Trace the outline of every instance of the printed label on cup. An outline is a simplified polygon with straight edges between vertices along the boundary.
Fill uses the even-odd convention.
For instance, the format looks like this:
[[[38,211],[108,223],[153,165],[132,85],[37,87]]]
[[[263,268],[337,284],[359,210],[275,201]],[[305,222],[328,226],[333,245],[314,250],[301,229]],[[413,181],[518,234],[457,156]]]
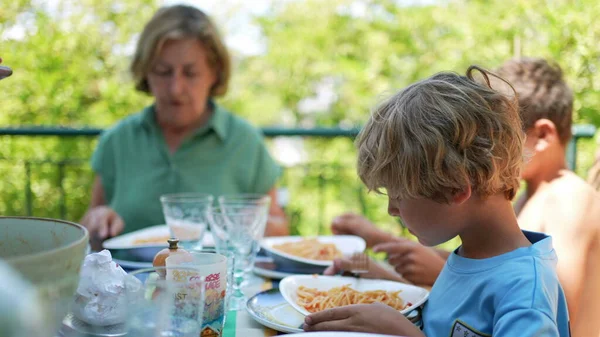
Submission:
[[[168,257],[166,261],[167,268],[180,265],[198,268],[196,276],[204,277],[205,291],[205,301],[203,317],[201,337],[220,337],[222,333],[225,315],[225,300],[227,284],[227,258],[220,254],[208,253],[193,254],[193,261],[189,261],[189,257],[176,255]],[[174,270],[173,277],[189,277],[194,275],[184,274],[192,272],[186,270],[185,273],[174,273],[178,270]]]
[[[176,310],[180,312],[180,315],[188,317],[199,317],[203,312],[204,308],[203,308],[193,304],[202,301],[202,286],[205,284],[203,278],[200,273],[194,270],[184,269],[168,269],[166,275],[166,280],[172,282],[174,289],[172,289],[174,298],[173,299]]]

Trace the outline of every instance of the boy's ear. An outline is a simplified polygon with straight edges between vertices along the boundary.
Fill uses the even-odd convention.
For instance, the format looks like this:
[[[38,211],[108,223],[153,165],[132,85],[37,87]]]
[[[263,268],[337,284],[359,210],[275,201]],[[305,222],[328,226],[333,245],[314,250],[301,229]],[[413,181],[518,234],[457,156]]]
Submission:
[[[547,119],[538,119],[534,124],[532,130],[535,135],[537,139],[535,146],[535,150],[539,152],[543,151],[553,144],[560,142],[559,136],[557,131],[556,126],[553,122]]]
[[[467,201],[470,197],[472,192],[470,183],[469,185],[468,183],[465,188],[461,191],[453,195],[452,199],[452,203],[459,205]]]

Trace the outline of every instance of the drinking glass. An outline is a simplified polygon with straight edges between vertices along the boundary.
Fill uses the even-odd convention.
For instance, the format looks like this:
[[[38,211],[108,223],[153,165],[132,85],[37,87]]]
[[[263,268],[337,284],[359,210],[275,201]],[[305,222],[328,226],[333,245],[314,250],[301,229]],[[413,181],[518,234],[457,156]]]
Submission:
[[[220,206],[227,211],[228,210],[243,209],[252,208],[259,212],[259,218],[257,218],[258,223],[254,235],[256,240],[260,240],[264,237],[264,233],[268,219],[271,200],[271,196],[260,194],[232,194],[228,195],[223,195],[219,196],[218,201]]]
[[[248,277],[249,273],[252,269],[257,252],[258,242],[255,238],[256,228],[260,223],[261,214],[260,209],[250,207],[244,208],[230,208],[226,210],[222,208],[213,207],[209,213],[209,221],[217,249],[221,252],[227,251],[233,254],[234,265],[233,276],[233,287],[229,305],[229,310],[240,310],[244,309],[247,299],[241,289],[243,283]]]
[[[212,204],[214,199],[212,195],[196,193],[181,193],[179,194],[168,194],[160,196],[164,215],[172,237],[178,238],[183,248],[189,250],[202,250],[202,241],[207,228],[207,213]]]
[[[223,195],[218,198],[219,206],[220,204],[222,210],[228,213],[240,211],[249,211],[256,212],[256,223],[251,234],[256,243],[253,246],[253,261],[260,248],[259,242],[263,239],[268,219],[271,200],[271,196],[260,194],[233,194],[229,195]],[[247,277],[245,277],[242,286],[247,283]],[[245,271],[250,274],[251,268]]]
[[[127,299],[127,318],[126,323],[129,337],[166,336],[195,337],[200,336],[205,302],[205,279],[199,275],[201,271],[197,268],[178,266],[174,267],[159,267],[144,269],[132,272],[126,276],[125,288]]]
[[[215,251],[220,254],[226,256],[228,261],[227,265],[228,269],[227,273],[228,277],[227,284],[227,293],[226,298],[227,312],[231,309],[230,300],[232,295],[235,291],[234,271],[235,261],[234,247],[230,242],[226,227],[225,226],[225,220],[220,207],[211,207],[208,217],[210,229],[215,245]]]

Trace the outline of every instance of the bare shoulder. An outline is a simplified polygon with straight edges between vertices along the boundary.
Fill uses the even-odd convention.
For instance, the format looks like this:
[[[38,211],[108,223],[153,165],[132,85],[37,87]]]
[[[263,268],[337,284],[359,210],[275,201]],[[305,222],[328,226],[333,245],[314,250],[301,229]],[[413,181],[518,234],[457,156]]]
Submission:
[[[597,191],[584,180],[573,172],[567,171],[562,171],[560,177],[551,182],[545,192],[545,207],[549,215],[557,219],[562,219],[565,223],[569,223],[579,230],[585,229],[594,230],[600,226],[600,193]]]
[[[552,194],[560,197],[565,200],[568,198],[575,202],[578,200],[587,199],[593,199],[600,203],[600,193],[597,191],[583,179],[571,171],[565,170],[561,172],[561,176],[550,183],[549,186],[548,192]]]

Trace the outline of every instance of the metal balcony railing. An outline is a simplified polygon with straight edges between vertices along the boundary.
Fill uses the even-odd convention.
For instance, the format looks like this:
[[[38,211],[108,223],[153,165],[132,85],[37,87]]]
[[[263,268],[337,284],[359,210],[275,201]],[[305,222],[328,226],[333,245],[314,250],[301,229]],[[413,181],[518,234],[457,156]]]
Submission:
[[[0,215],[23,215],[53,217],[78,221],[88,205],[93,175],[89,166],[89,159],[95,146],[95,139],[104,130],[94,128],[39,127],[20,127],[16,128],[0,128],[0,178]],[[375,216],[373,208],[380,208],[379,213],[385,212],[385,205],[381,205],[381,199],[375,200],[367,194],[356,176],[354,163],[355,154],[351,142],[361,129],[317,128],[307,129],[273,128],[262,128],[266,138],[283,137],[302,138],[304,142],[311,143],[314,148],[329,148],[325,144],[338,144],[349,153],[334,158],[317,154],[302,163],[286,167],[280,183],[287,197],[286,210],[291,219],[292,231],[299,234],[312,235],[327,231],[332,217],[348,210]],[[577,164],[577,144],[580,139],[593,137],[597,128],[591,125],[574,125],[573,138],[567,149],[567,156],[570,167],[574,169]]]

